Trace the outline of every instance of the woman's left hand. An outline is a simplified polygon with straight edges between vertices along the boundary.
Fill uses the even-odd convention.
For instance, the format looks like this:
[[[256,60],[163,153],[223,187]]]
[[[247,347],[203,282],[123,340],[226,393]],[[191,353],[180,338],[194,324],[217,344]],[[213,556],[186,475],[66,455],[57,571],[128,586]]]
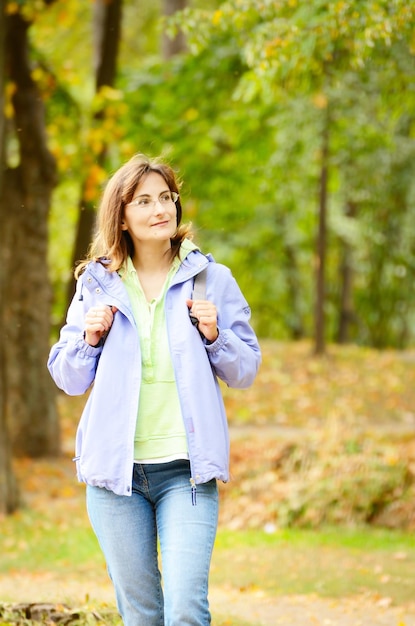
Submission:
[[[194,300],[188,299],[186,302],[192,316],[198,320],[198,329],[210,343],[216,340],[219,334],[217,326],[217,313],[216,306],[211,301],[203,300]]]

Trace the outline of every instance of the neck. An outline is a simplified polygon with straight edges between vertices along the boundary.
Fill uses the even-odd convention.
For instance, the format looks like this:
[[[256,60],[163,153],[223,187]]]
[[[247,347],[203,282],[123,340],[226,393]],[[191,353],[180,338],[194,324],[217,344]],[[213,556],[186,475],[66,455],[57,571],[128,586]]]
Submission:
[[[140,246],[134,254],[132,260],[137,271],[149,273],[155,273],[169,269],[171,265],[171,246],[169,241],[167,246],[165,243],[163,246]]]
[[[143,291],[148,302],[158,298],[160,294],[171,266],[171,261],[170,246],[167,248],[161,248],[150,250],[148,248],[140,249],[140,253],[134,255],[133,262]]]

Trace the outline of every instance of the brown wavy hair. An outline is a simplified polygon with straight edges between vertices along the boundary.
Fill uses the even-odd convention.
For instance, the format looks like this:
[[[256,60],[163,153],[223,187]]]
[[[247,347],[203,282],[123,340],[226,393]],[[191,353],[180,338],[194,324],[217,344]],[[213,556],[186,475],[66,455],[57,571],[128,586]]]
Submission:
[[[131,237],[127,231],[121,229],[125,206],[132,200],[136,189],[147,176],[153,172],[162,176],[171,191],[179,193],[180,184],[173,169],[167,164],[158,159],[151,159],[142,154],[137,154],[117,170],[109,180],[103,193],[97,216],[97,222],[95,235],[91,243],[86,259],[80,262],[75,269],[75,275],[77,279],[90,261],[105,261],[105,267],[110,271],[116,271],[121,268],[129,256],[134,256],[134,246]],[[177,216],[177,229],[171,241],[171,252],[172,260],[179,252],[180,246],[184,239],[193,237],[190,224],[181,224],[182,214],[180,195],[176,202]]]

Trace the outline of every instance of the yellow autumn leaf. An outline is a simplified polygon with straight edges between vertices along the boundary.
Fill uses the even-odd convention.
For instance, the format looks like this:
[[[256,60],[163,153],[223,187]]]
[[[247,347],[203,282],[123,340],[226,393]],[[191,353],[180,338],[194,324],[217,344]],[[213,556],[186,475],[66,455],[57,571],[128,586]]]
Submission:
[[[107,85],[105,85],[100,88],[99,92],[99,96],[104,99],[107,100],[114,101],[118,101],[123,99],[123,92],[120,90],[111,87]]]
[[[185,119],[188,121],[193,121],[199,117],[199,113],[197,109],[193,108],[189,108],[185,113]]]
[[[44,77],[45,73],[42,68],[38,67],[37,67],[32,70],[31,75],[32,79],[36,82],[39,82]]]
[[[19,6],[17,2],[8,2],[6,6],[5,12],[9,15],[15,14],[19,12]]]
[[[327,96],[323,93],[322,92],[315,94],[313,97],[313,102],[316,108],[320,109],[324,109],[327,107],[328,101]]]
[[[84,193],[84,197],[86,201],[92,201],[97,198],[100,192],[100,184],[106,179],[106,174],[102,167],[94,163],[90,168],[88,177],[86,181]]]
[[[212,20],[213,25],[218,25],[221,20],[223,13],[224,12],[220,10],[216,10],[213,15]]]

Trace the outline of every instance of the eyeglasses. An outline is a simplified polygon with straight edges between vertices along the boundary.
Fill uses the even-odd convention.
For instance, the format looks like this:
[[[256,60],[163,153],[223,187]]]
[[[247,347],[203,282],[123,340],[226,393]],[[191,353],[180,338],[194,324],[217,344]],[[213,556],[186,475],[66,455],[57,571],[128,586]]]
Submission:
[[[139,196],[135,199],[131,201],[128,205],[132,205],[144,208],[148,208],[150,207],[154,208],[157,202],[161,204],[162,206],[166,206],[172,203],[176,203],[179,197],[178,193],[171,191],[167,191],[160,194],[157,200],[153,200],[150,196],[142,195],[144,196]]]

